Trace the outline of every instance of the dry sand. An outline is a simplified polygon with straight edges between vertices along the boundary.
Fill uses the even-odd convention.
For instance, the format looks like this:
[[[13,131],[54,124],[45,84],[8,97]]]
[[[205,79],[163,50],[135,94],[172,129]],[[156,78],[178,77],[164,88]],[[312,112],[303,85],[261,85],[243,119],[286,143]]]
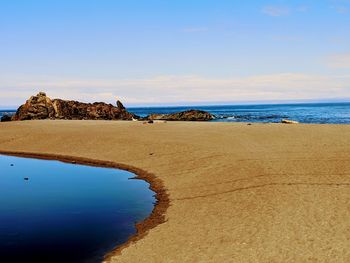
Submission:
[[[170,205],[165,212],[165,222],[153,228],[139,240],[130,244],[111,258],[111,262],[350,262],[350,125],[321,125],[241,124],[219,123],[158,123],[145,125],[139,122],[77,121],[29,121],[25,122],[0,123],[0,151],[9,151],[50,154],[93,159],[118,163],[139,168],[152,174],[161,180],[169,195]]]

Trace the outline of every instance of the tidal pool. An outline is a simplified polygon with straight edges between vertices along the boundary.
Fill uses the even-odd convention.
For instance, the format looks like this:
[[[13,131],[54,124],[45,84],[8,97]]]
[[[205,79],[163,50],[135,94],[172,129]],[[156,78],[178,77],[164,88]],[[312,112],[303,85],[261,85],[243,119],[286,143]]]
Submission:
[[[89,262],[101,262],[105,254],[117,246],[127,241],[130,236],[136,233],[135,223],[141,221],[150,215],[155,203],[155,193],[149,189],[149,184],[142,180],[129,180],[136,175],[126,171],[110,168],[103,168],[72,164],[55,161],[22,158],[0,155],[0,262],[70,263]]]

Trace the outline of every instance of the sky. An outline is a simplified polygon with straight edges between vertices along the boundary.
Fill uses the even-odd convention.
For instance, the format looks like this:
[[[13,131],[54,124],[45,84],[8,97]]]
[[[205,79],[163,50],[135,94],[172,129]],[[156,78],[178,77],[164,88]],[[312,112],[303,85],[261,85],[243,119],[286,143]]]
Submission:
[[[128,106],[225,104],[249,102],[323,100],[350,100],[350,0],[295,0],[291,1],[275,0],[75,0],[0,0],[0,108],[19,106],[31,95],[44,91],[49,97],[78,100],[86,102],[102,101],[114,103],[118,98]]]

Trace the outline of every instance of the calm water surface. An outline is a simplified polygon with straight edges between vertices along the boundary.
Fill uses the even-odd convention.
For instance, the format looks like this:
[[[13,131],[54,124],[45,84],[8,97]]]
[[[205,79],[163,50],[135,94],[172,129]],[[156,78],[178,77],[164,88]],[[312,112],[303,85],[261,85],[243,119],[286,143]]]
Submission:
[[[41,160],[4,156],[0,155],[0,262],[26,262],[45,263],[58,262],[63,263],[100,262],[105,254],[128,239],[128,237],[136,232],[135,223],[149,216],[154,206],[155,198],[147,183],[141,180],[130,180],[135,174],[115,169],[101,168],[70,164],[54,161]]]

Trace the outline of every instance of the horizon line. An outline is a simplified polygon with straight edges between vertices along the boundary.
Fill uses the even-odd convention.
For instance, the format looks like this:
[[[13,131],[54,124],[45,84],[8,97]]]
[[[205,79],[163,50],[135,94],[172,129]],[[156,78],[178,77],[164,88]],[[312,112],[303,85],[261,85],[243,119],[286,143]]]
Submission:
[[[287,105],[288,104],[292,105],[303,104],[312,104],[325,103],[323,104],[332,103],[350,103],[350,98],[344,98],[342,99],[337,98],[333,99],[310,99],[288,100],[277,100],[249,101],[215,102],[189,102],[176,104],[166,103],[162,103],[156,104],[158,103],[140,104],[134,104],[122,103],[128,106],[125,108],[146,108],[167,107],[195,107],[218,106],[245,106],[268,105],[279,105],[283,104]],[[0,105],[0,110],[4,111],[5,110],[17,110],[22,104],[18,106],[11,105],[7,106]]]

